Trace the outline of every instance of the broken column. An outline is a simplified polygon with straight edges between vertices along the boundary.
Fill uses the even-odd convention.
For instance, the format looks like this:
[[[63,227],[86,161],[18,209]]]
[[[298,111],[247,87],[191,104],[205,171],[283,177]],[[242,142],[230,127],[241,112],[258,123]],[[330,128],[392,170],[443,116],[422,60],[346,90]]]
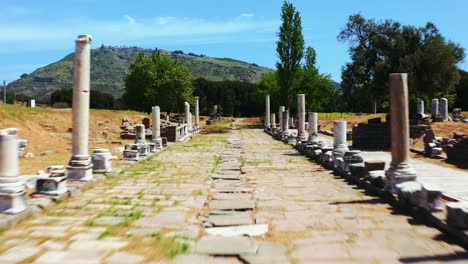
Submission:
[[[450,121],[450,118],[448,112],[448,99],[444,98],[441,98],[440,101],[440,114],[442,117],[443,121]]]
[[[308,114],[309,132],[308,144],[313,144],[318,141],[318,114],[315,112],[309,112]]]
[[[340,166],[344,164],[344,158],[345,152],[349,150],[347,146],[346,140],[346,136],[347,122],[345,121],[334,121],[334,126],[333,130],[334,134],[334,147],[332,153],[333,166],[336,167],[342,167]]]
[[[300,141],[306,141],[307,139],[307,135],[305,129],[305,95],[303,94],[299,94],[297,95],[298,105],[298,131],[297,140]]]
[[[136,138],[135,143],[140,144],[145,144],[146,142],[146,138],[145,140],[146,135],[145,130],[145,126],[142,124],[138,124],[136,125],[135,126]]]
[[[432,118],[433,118],[439,115],[439,103],[438,99],[432,99],[431,110],[431,114]]]
[[[112,160],[116,158],[110,153],[109,149],[101,148],[97,148],[93,150],[92,160],[93,164],[93,171],[99,173],[107,173],[112,171]]]
[[[391,148],[392,160],[389,168],[386,172],[387,184],[385,188],[394,194],[396,191],[396,185],[408,181],[414,181],[416,178],[416,173],[409,162],[409,125],[408,98],[407,73],[394,73],[390,75],[390,91],[391,113]]]
[[[187,102],[185,102],[185,119],[187,126],[187,132],[191,132],[192,130],[190,116],[190,104]]]
[[[279,109],[279,130],[282,131],[283,129],[283,113],[285,110],[285,106],[280,106]]]
[[[197,130],[201,129],[200,125],[199,110],[199,97],[197,97],[199,96],[195,97],[195,129]]]
[[[76,41],[75,59],[74,66],[73,99],[72,110],[72,157],[67,168],[68,172],[68,179],[73,180],[88,181],[92,180],[92,166],[91,158],[88,153],[89,133],[89,115],[90,93],[90,48],[92,40],[92,37],[88,35],[80,35]]]
[[[270,95],[266,95],[265,100],[265,123],[264,125],[265,129],[269,129],[271,125],[270,122]]]
[[[424,101],[418,98],[417,99],[417,113],[418,117],[424,117]]]
[[[272,130],[276,129],[276,117],[275,113],[271,113],[271,121],[270,119],[271,124],[271,128]]]
[[[152,132],[152,142],[156,144],[155,147],[157,149],[162,149],[162,140],[160,134],[161,134],[161,130],[160,125],[161,127],[160,114],[160,108],[159,106],[155,106],[153,107],[152,108],[152,119],[153,123]]]
[[[25,188],[24,183],[21,178],[19,171],[18,142],[16,129],[11,128],[9,129],[0,130],[0,213],[15,214],[22,212],[26,209],[26,204],[24,196],[25,192]]]
[[[146,156],[149,154],[150,148],[149,150],[149,145],[147,145],[146,140],[145,126],[142,124],[137,124],[136,126],[135,124],[136,137],[135,144],[138,145],[138,148],[140,156]]]

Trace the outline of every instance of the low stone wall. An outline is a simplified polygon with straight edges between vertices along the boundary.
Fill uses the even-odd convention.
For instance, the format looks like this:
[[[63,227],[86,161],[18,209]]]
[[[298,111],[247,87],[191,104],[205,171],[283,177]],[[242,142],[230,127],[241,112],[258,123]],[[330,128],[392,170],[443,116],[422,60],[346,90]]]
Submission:
[[[370,123],[366,124],[362,123],[354,127],[352,131],[353,148],[361,149],[384,150],[390,149],[391,145],[391,141],[390,126],[388,123],[383,123],[379,122],[377,123]]]

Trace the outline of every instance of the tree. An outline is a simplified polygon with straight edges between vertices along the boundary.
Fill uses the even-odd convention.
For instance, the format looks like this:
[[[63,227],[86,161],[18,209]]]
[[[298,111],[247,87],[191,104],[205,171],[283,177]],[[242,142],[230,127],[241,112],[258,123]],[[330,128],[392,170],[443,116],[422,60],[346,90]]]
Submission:
[[[468,108],[468,72],[460,70],[460,73],[461,77],[459,82],[456,86],[456,93],[457,97],[456,98],[455,107],[458,107],[464,109],[462,110],[467,110]]]
[[[323,111],[330,110],[329,107],[334,95],[335,91],[332,80],[330,75],[326,74],[321,74],[316,66],[316,51],[311,47],[307,47],[305,51],[305,55],[303,67],[299,70],[296,85],[293,86],[296,94],[300,93],[304,93],[306,97],[306,107],[314,111]]]
[[[363,110],[362,105],[371,101],[381,106],[388,105],[388,97],[389,91],[388,74],[394,72],[408,72],[410,98],[415,101],[416,97],[424,98],[428,102],[431,97],[441,97],[454,98],[454,87],[459,78],[457,64],[464,59],[464,49],[450,41],[446,41],[433,23],[427,23],[425,27],[418,28],[389,20],[379,22],[372,19],[365,19],[361,14],[356,14],[349,17],[348,21],[337,37],[341,41],[348,41],[350,45],[349,52],[352,62],[345,65],[342,69],[342,85],[345,95],[350,102],[354,101],[355,110]]]
[[[167,57],[161,56],[159,52],[155,52],[150,56],[145,56],[144,53],[140,53],[134,62],[132,62],[125,80],[125,91],[122,97],[124,103],[129,107],[133,109],[147,112],[151,112],[151,107],[157,105],[166,111],[171,112],[176,112],[182,109],[184,101],[193,102],[193,77],[189,68],[177,61]]]
[[[281,92],[281,103],[287,107],[289,106],[289,90],[293,85],[296,79],[300,66],[301,61],[304,55],[304,39],[302,33],[301,17],[299,13],[291,3],[284,1],[282,7],[281,17],[282,23],[280,27],[278,35],[279,39],[277,42],[277,52],[279,60],[276,64]]]

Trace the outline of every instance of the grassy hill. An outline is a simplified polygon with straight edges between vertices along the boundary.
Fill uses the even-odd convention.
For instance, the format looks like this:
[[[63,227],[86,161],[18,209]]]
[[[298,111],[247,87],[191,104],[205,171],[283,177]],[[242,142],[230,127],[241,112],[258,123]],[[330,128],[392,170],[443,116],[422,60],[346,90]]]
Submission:
[[[154,50],[134,47],[130,48],[119,48],[102,46],[101,48],[93,49],[91,55],[91,89],[113,94],[116,98],[122,95],[124,87],[124,79],[129,65],[136,57],[139,52],[143,52],[148,55],[152,54]],[[271,72],[271,69],[245,62],[226,58],[213,58],[192,53],[186,54],[179,52],[173,52],[162,50],[158,50],[164,55],[180,61],[191,69],[194,76],[203,78],[214,81],[231,80],[245,81],[258,83],[263,75]],[[72,87],[73,75],[74,52],[58,61],[36,70],[27,76],[11,83],[8,87],[9,91],[26,95],[41,100],[47,99],[54,90]]]

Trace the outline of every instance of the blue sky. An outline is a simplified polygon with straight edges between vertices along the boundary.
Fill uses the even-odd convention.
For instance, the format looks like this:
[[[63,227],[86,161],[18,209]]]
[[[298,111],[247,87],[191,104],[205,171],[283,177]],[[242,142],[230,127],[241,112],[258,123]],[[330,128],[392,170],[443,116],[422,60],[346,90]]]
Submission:
[[[277,59],[275,50],[280,17],[281,0],[238,0],[234,1],[208,0],[153,0],[141,1],[81,0],[1,0],[0,19],[0,79],[9,82],[19,78],[22,73],[27,73],[60,59],[73,51],[76,36],[83,33],[90,34],[94,37],[93,47],[98,47],[102,44],[118,46],[122,45],[179,50],[216,57],[228,57],[246,61],[273,68]],[[349,60],[347,50],[349,44],[336,41],[336,36],[345,24],[349,15],[360,12],[367,18],[374,18],[380,20],[390,18],[405,24],[423,26],[428,21],[434,22],[445,37],[468,49],[468,1],[458,0],[405,0],[380,1],[374,0],[346,0],[310,1],[292,1],[301,14],[306,45],[314,47],[317,51],[317,62],[321,71],[332,75],[335,81],[341,81],[340,72],[341,66]],[[464,69],[468,69],[468,63],[464,62],[459,66]]]

